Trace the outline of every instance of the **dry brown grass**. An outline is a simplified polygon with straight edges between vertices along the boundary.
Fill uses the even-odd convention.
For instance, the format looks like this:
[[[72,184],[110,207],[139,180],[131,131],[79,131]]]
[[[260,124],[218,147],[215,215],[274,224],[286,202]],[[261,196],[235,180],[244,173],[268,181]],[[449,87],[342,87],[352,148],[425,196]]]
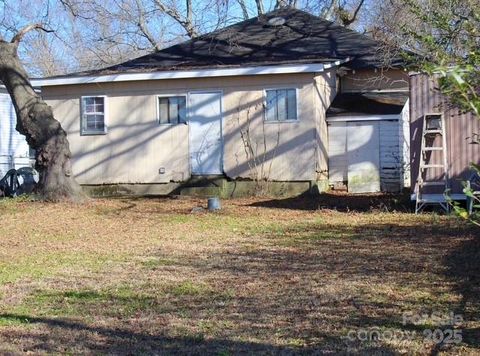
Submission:
[[[194,199],[114,199],[90,201],[83,205],[51,204],[11,201],[0,201],[0,299],[0,352],[67,353],[200,353],[228,354],[257,352],[269,354],[286,353],[429,353],[442,352],[462,354],[480,352],[478,281],[480,258],[477,231],[463,225],[454,218],[429,214],[417,216],[408,213],[317,210],[318,201],[293,200],[281,202],[248,199],[224,201],[221,213],[192,213],[192,209],[205,203]],[[462,331],[463,343],[456,345],[436,345],[423,340],[424,329],[450,327],[430,324],[402,325],[403,312],[422,313],[459,313],[466,320],[456,328]],[[349,332],[363,329],[415,333],[411,340],[381,340],[366,342],[346,338]]]

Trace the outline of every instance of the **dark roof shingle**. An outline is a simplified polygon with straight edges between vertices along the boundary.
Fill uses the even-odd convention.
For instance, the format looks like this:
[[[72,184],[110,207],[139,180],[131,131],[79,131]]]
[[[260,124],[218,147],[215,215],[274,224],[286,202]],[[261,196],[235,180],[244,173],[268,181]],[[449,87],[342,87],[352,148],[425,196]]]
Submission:
[[[358,68],[382,65],[378,55],[378,43],[369,37],[300,10],[292,9],[280,9],[255,18],[250,19],[141,57],[103,69],[80,73],[75,75],[96,75],[132,72],[141,72],[235,67],[279,64],[324,63],[339,60],[351,59],[348,66],[352,68]],[[271,19],[280,17],[285,20],[283,25],[277,26],[271,25]]]

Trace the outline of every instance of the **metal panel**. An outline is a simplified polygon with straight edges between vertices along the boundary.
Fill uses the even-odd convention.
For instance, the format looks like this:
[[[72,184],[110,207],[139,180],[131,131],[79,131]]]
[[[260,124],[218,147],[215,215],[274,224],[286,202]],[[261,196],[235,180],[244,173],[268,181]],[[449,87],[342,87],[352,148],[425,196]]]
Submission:
[[[348,163],[347,148],[347,122],[340,122],[338,123],[332,123],[328,125],[329,143],[329,182],[333,184],[338,183],[347,182]]]
[[[471,114],[462,112],[450,105],[444,96],[440,93],[436,79],[423,74],[415,74],[410,76],[410,108],[411,158],[411,175],[412,183],[417,179],[420,160],[421,136],[424,115],[430,113],[443,113],[445,120],[446,126],[448,161],[450,180],[450,187],[453,193],[462,193],[462,180],[468,179],[471,173],[470,166],[471,162],[480,163],[480,145],[471,144],[472,134],[480,133],[480,120]],[[435,163],[441,163],[441,156],[437,153],[433,153],[430,162]],[[442,174],[441,170],[432,170],[431,179],[438,179]],[[416,186],[412,184],[412,190]]]
[[[348,123],[347,128],[348,170],[348,191],[354,193],[361,193],[376,192],[380,191],[380,156],[379,127],[378,122],[354,122]]]

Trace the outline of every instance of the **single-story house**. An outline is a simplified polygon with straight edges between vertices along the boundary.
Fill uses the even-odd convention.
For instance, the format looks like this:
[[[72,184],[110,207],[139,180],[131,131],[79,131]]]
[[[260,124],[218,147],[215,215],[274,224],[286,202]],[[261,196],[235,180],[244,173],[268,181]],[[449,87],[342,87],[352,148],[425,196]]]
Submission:
[[[24,136],[16,131],[16,114],[9,95],[4,86],[0,86],[0,179],[4,177],[8,170],[12,169],[16,169],[27,166],[31,166],[31,158],[32,154],[26,141]]]
[[[73,172],[79,183],[86,185],[121,184],[144,184],[157,185],[172,182],[185,182],[195,176],[218,175],[234,180],[267,180],[283,182],[312,182],[322,187],[347,187],[350,192],[397,191],[409,184],[408,74],[397,60],[388,70],[383,69],[382,55],[378,53],[378,43],[367,36],[295,9],[281,9],[233,25],[133,60],[103,69],[62,76],[33,80],[34,85],[41,87],[43,96],[68,134],[73,160]]]

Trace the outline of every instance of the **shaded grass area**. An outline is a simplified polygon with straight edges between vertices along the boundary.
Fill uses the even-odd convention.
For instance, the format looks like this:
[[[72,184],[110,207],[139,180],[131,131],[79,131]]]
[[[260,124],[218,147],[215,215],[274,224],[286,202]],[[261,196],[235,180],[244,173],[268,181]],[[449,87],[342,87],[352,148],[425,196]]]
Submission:
[[[67,353],[186,353],[190,354],[283,353],[373,353],[386,354],[409,353],[475,353],[480,351],[479,265],[480,261],[478,231],[451,217],[427,214],[417,216],[404,212],[346,210],[314,209],[314,200],[295,200],[291,206],[272,206],[272,200],[231,200],[223,202],[224,210],[215,214],[192,212],[193,208],[206,202],[192,199],[113,199],[91,201],[83,205],[47,204],[11,200],[0,204],[2,219],[0,233],[0,352]],[[451,313],[462,315],[464,322],[456,327],[462,334],[461,344],[436,344],[424,339],[424,331],[431,329],[446,329],[452,327],[428,320],[417,323],[403,323],[403,314]],[[361,340],[350,335],[377,330],[412,337]]]

